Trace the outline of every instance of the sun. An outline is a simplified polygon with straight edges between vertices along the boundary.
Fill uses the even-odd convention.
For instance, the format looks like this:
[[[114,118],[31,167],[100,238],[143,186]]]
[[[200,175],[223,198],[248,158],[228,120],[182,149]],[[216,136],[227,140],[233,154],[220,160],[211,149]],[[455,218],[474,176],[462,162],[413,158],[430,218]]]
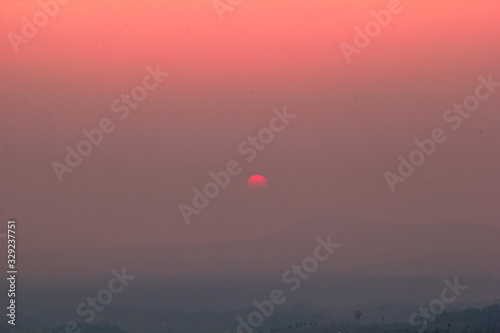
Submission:
[[[268,182],[266,178],[260,175],[255,175],[251,177],[250,177],[247,182],[247,187],[254,190],[257,189],[263,189],[267,187],[268,186]]]

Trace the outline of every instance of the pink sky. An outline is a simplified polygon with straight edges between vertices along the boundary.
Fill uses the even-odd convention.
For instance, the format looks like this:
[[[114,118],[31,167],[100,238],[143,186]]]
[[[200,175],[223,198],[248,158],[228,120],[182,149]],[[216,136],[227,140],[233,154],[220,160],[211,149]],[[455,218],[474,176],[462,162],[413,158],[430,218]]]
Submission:
[[[371,20],[370,11],[386,9],[388,1],[268,1],[246,0],[220,20],[210,1],[71,1],[16,54],[7,37],[8,32],[20,33],[23,16],[32,17],[39,7],[36,1],[7,0],[0,3],[0,106],[0,186],[2,218],[16,217],[23,226],[24,247],[132,245],[174,241],[204,241],[245,238],[270,232],[299,219],[322,215],[362,217],[382,222],[440,223],[453,221],[499,224],[500,177],[498,172],[500,88],[455,132],[441,119],[445,110],[474,92],[479,77],[491,74],[500,82],[499,1],[402,1],[403,11],[348,65],[338,45],[343,42],[353,43],[355,25],[362,27]],[[243,171],[188,227],[183,223],[177,205],[191,200],[193,187],[201,187],[209,180],[208,172],[222,169],[230,159],[244,160],[236,151],[239,143],[269,124],[273,108],[285,107],[298,117],[251,163],[242,163]],[[407,156],[414,148],[413,140],[427,138],[435,127],[445,127],[450,138],[393,194],[383,178],[384,171],[397,169],[399,154]],[[51,169],[51,162],[64,160],[66,145],[74,146],[82,139],[81,130],[95,127],[104,116],[113,119],[117,128],[60,184]],[[142,81],[146,67],[159,65],[171,75],[122,123],[110,110],[110,102]],[[253,174],[264,174],[270,183],[265,193],[257,196],[247,190],[246,180]]]

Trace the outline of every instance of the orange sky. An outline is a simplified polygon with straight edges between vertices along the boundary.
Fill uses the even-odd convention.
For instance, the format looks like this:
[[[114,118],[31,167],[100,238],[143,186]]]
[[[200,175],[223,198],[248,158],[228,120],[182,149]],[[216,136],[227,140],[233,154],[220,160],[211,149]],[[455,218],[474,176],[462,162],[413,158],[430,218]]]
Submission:
[[[271,1],[245,0],[221,21],[210,1],[77,1],[69,1],[16,55],[6,35],[10,32],[20,34],[23,16],[31,17],[39,8],[37,1],[7,0],[0,2],[0,98],[2,219],[13,216],[27,224],[24,234],[26,247],[51,247],[57,238],[62,246],[134,245],[155,242],[236,239],[269,232],[301,218],[326,215],[363,217],[378,221],[438,223],[452,221],[498,224],[499,183],[498,168],[500,90],[489,99],[438,150],[395,194],[390,192],[381,174],[397,167],[397,157],[414,149],[413,140],[426,138],[435,127],[446,127],[441,114],[475,90],[478,76],[492,74],[500,82],[499,1],[401,1],[404,10],[348,65],[339,47],[341,42],[353,43],[355,25],[362,27],[371,20],[370,11],[386,9],[388,1]],[[187,228],[176,206],[191,199],[191,189],[207,183],[209,171],[220,170],[230,159],[238,159],[237,144],[267,125],[274,109],[285,106],[298,118],[265,149],[198,218]],[[126,121],[116,123],[117,128],[61,185],[50,168],[51,161],[64,159],[66,145],[75,146],[83,129],[95,127],[103,117],[114,118],[109,106],[115,98],[141,82],[147,66],[159,65],[171,74]],[[257,198],[246,190],[246,181],[251,174],[264,174],[270,183],[266,194]]]

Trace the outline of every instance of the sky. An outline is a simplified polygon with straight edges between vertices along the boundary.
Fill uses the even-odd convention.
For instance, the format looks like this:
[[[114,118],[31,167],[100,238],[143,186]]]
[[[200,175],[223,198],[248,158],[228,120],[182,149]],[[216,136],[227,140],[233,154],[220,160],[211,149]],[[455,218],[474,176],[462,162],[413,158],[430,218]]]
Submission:
[[[400,12],[348,62],[341,48],[342,42],[354,45],[355,27],[364,28],[373,18],[371,12],[387,9],[390,1],[271,1],[245,0],[219,17],[213,1],[153,1],[113,0],[102,2],[73,0],[59,6],[58,12],[33,36],[15,47],[9,38],[10,32],[22,36],[23,16],[30,20],[42,9],[36,0],[5,0],[0,3],[0,175],[1,220],[16,218],[25,249],[118,246],[134,246],[173,242],[190,243],[245,239],[274,232],[296,221],[317,216],[328,216],[370,219],[379,223],[437,223],[458,222],[499,225],[500,176],[498,172],[500,87],[488,97],[455,131],[442,117],[446,110],[475,92],[480,76],[500,81],[499,1],[400,1]],[[416,148],[414,141],[428,139],[435,128],[442,128],[447,138],[404,183],[397,183],[393,193],[384,176],[385,171],[397,172],[399,155],[406,157]],[[208,173],[222,170],[234,159],[242,171],[186,225],[178,206],[182,203],[193,206],[193,188],[202,189],[211,179]],[[84,137],[81,131],[95,129],[107,117],[115,127],[72,172],[63,174],[61,183],[53,170],[53,162],[65,163],[66,145],[75,148]],[[295,117],[250,163],[237,151],[240,144],[269,125],[272,118],[285,109]],[[123,121],[111,107],[113,101],[142,83],[150,68],[169,73]],[[254,174],[266,176],[269,186],[263,191],[249,191],[245,183]]]

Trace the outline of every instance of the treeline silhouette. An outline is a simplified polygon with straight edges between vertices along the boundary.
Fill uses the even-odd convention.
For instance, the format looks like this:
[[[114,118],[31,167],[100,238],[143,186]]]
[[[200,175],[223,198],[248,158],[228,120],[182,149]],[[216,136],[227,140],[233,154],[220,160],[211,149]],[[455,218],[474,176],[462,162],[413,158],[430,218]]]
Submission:
[[[146,312],[138,310],[134,311],[115,308],[114,310],[122,318],[127,317],[137,322],[137,326],[128,330],[124,330],[112,325],[79,323],[76,332],[87,333],[159,333],[163,332],[174,333],[189,333],[193,332],[208,333],[235,332],[235,327],[231,324],[233,320],[227,321],[228,313],[221,313],[214,311],[202,313],[198,312],[174,311],[168,315],[158,313],[153,316],[145,316]],[[419,327],[411,326],[408,322],[392,323],[383,323],[382,319],[379,324],[362,324],[363,313],[356,310],[350,320],[326,321],[324,310],[319,313],[311,312],[304,308],[288,314],[294,314],[281,319],[279,314],[271,316],[262,327],[255,329],[253,333],[393,333],[416,333]],[[429,322],[425,332],[434,333],[500,333],[500,304],[495,304],[482,309],[470,308],[455,312],[444,312],[433,321]],[[0,324],[0,332],[33,333],[66,333],[65,323],[54,328],[39,326],[35,318],[30,318],[29,323],[19,323],[16,327],[6,324]],[[121,322],[116,316],[114,324]]]

